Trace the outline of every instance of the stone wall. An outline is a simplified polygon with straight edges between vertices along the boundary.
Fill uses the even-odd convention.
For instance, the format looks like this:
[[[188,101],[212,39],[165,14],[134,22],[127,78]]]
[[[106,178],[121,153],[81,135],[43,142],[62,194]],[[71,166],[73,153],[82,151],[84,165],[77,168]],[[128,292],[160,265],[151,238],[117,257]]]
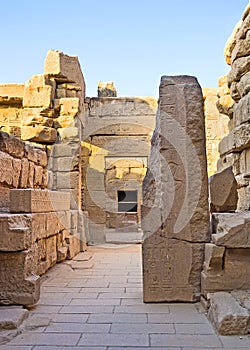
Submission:
[[[212,241],[205,246],[205,259],[202,274],[202,293],[208,302],[209,316],[221,334],[249,334],[250,308],[246,301],[249,300],[250,280],[250,233],[249,229],[250,189],[249,179],[250,149],[250,117],[249,108],[250,90],[249,86],[250,68],[249,64],[250,58],[249,46],[250,12],[249,4],[243,15],[242,20],[237,25],[226,46],[225,53],[226,62],[230,65],[231,69],[227,77],[220,80],[221,85],[219,99],[217,106],[219,110],[230,118],[229,125],[229,134],[222,139],[219,145],[220,160],[218,162],[218,171],[210,180],[210,194],[212,218]]]
[[[70,237],[70,200],[69,193],[46,191],[48,179],[46,147],[32,145],[4,132],[0,132],[0,196],[1,200],[0,213],[0,304],[33,304],[39,299],[39,276],[56,263],[70,257],[71,248],[69,243]]]
[[[204,100],[205,123],[206,125],[206,146],[207,162],[208,176],[212,175],[216,172],[217,168],[217,162],[219,159],[219,154],[218,147],[219,143],[223,137],[227,135],[228,131],[228,126],[229,118],[225,114],[220,113],[217,107],[219,101],[224,104],[226,104],[226,101],[222,99],[222,86],[220,89],[214,88],[204,88],[202,89]],[[220,79],[218,84],[221,84],[222,79]],[[230,90],[227,88],[228,92]]]
[[[0,304],[33,304],[39,299],[39,276],[56,263],[67,258],[71,259],[80,251],[86,249],[85,238],[86,221],[81,209],[81,135],[85,120],[84,100],[85,96],[85,83],[77,57],[68,56],[58,51],[49,51],[45,59],[44,74],[35,75],[23,85],[5,84],[0,86],[0,115],[1,129],[7,131],[12,135],[1,132],[0,137],[0,206],[1,210],[0,255],[1,264],[0,273]],[[22,140],[14,137],[13,135],[20,136]]]
[[[88,212],[90,225],[90,235],[88,239],[88,243],[108,241],[117,241],[126,242],[127,240],[134,241],[142,236],[137,234],[140,226],[141,185],[147,168],[147,158],[149,154],[149,144],[152,131],[154,127],[156,108],[156,100],[152,98],[142,98],[138,97],[130,98],[106,97],[86,98],[88,114],[86,126],[84,130],[84,143],[82,149],[83,159],[82,163],[83,167],[83,210]],[[118,213],[118,190],[136,190],[138,194],[138,213]]]

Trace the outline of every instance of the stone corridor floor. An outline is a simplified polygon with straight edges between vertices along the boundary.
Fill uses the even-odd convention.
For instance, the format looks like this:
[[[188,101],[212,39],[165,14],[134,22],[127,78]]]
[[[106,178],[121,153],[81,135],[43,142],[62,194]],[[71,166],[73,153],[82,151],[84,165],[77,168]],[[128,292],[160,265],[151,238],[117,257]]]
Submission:
[[[240,349],[250,349],[250,338],[246,336],[220,336],[216,334],[199,304],[143,304],[142,297],[141,246],[137,245],[117,246],[107,245],[98,247],[89,247],[89,253],[80,253],[73,261],[59,264],[49,270],[42,280],[41,298],[38,304],[30,309],[30,314],[22,333],[4,345],[0,345],[0,350],[80,350],[87,349],[91,350],[146,349],[156,350],[171,349],[175,350]]]

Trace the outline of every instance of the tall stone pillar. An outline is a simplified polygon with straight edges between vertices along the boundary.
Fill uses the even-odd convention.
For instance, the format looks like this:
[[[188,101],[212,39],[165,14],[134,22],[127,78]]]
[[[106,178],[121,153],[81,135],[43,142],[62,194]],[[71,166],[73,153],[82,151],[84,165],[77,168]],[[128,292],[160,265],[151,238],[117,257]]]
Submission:
[[[152,139],[148,171],[143,183],[142,227],[144,232],[143,253],[143,276],[144,302],[159,302],[178,301],[193,302],[199,300],[201,275],[204,252],[204,243],[210,240],[209,224],[207,174],[205,145],[205,128],[202,91],[195,77],[185,76],[163,76],[161,79],[156,126]]]

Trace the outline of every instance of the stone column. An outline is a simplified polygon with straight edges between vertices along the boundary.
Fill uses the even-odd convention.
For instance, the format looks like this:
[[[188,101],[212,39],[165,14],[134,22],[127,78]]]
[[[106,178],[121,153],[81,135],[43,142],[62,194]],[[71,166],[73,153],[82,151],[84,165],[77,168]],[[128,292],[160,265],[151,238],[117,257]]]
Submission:
[[[205,145],[205,127],[202,91],[195,77],[185,76],[162,76],[160,85],[158,109],[156,121],[156,127],[151,141],[152,145],[148,171],[143,183],[142,227],[144,232],[143,253],[143,272],[144,302],[157,302],[180,301],[193,302],[199,300],[201,275],[204,252],[204,243],[210,240],[208,201],[207,175]]]

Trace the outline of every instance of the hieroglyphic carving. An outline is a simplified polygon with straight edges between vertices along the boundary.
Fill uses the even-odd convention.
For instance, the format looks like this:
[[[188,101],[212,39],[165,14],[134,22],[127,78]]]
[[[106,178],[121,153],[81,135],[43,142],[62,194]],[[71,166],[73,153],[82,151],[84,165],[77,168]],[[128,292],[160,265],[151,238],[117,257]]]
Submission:
[[[209,238],[209,223],[205,144],[203,101],[201,89],[195,77],[179,76],[177,77],[163,77],[161,81],[159,103],[155,130],[153,136],[151,156],[149,162],[150,176],[155,175],[155,203],[152,204],[152,198],[146,192],[151,191],[149,181],[145,177],[144,198],[143,203],[146,215],[150,215],[150,209],[160,209],[161,215],[155,227],[149,226],[149,220],[145,220],[146,225],[142,225],[147,237],[143,243],[143,264],[144,302],[183,301],[198,301],[200,290],[200,275],[202,267],[204,244]]]

